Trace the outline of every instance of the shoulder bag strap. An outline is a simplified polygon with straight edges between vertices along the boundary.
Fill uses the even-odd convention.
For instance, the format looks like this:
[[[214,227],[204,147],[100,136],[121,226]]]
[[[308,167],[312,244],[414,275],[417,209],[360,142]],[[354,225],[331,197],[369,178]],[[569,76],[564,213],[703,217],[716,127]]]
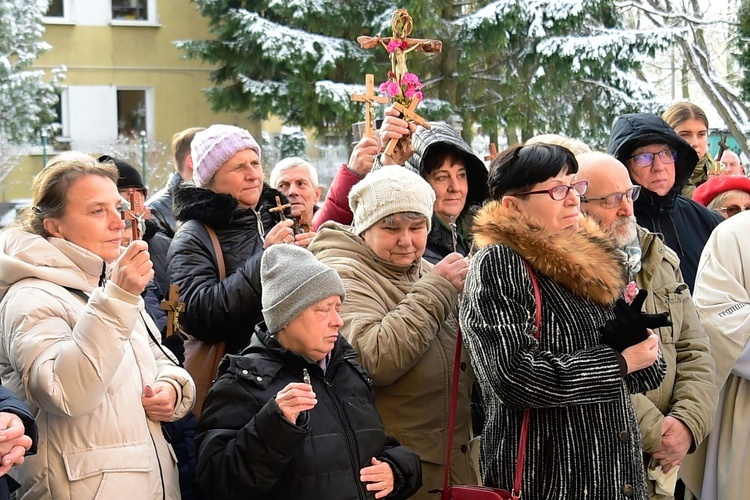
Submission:
[[[215,230],[211,226],[205,225],[212,243],[219,272],[220,281],[223,281],[226,277],[226,272],[225,263],[222,250],[217,236]]]
[[[459,380],[462,342],[462,334],[460,326],[457,331],[450,404],[448,442],[444,474],[443,491],[447,491],[450,484],[450,468],[456,409]],[[521,498],[522,479],[527,441],[530,416],[530,409],[525,409],[521,428],[516,469],[512,498],[517,500]],[[541,331],[542,304],[540,287],[533,270],[524,259],[524,264],[528,270],[534,291],[535,301],[535,338],[539,339]]]
[[[528,430],[530,418],[530,409],[525,409],[522,424],[519,443],[517,464],[512,495],[513,499],[521,499],[522,479],[528,435]],[[534,290],[535,302],[535,328],[534,337],[539,340],[541,332],[542,303],[540,287],[533,270],[526,260],[522,260],[527,270]]]

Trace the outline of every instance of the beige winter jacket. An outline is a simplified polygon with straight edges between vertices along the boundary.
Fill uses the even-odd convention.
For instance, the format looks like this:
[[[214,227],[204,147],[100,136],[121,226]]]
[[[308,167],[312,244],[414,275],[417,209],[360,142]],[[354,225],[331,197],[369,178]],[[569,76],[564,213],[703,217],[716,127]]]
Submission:
[[[688,427],[693,437],[690,453],[705,439],[713,424],[718,395],[715,384],[715,373],[714,362],[709,350],[709,340],[700,322],[687,285],[682,280],[678,257],[657,235],[639,227],[639,238],[643,253],[641,270],[636,276],[637,287],[648,289],[649,295],[644,307],[646,313],[668,312],[674,326],[659,329],[662,353],[667,364],[667,373],[660,387],[647,393],[632,396],[640,426],[644,451],[648,453],[653,452],[660,443],[664,418],[668,415],[678,419]],[[650,499],[670,498],[655,494],[650,483]]]
[[[418,453],[422,461],[424,485],[413,498],[435,498],[426,491],[442,486],[446,449],[453,362],[456,344],[458,295],[452,285],[442,277],[429,271],[432,266],[423,259],[411,266],[398,266],[380,259],[359,238],[344,226],[329,222],[322,226],[309,248],[319,260],[335,269],[341,275],[347,294],[340,313],[345,324],[340,331],[360,355],[359,361],[373,377],[377,408],[384,422],[387,434],[394,435],[402,444]],[[470,394],[473,377],[465,350],[462,355],[459,397],[451,463],[451,476],[454,484],[474,484],[476,476],[469,463],[468,444],[470,437]]]
[[[38,454],[15,469],[15,477],[21,484],[19,499],[175,499],[180,497],[175,458],[171,446],[165,440],[159,423],[148,420],[140,400],[145,385],[160,381],[169,382],[178,393],[172,419],[178,419],[191,410],[194,397],[194,385],[187,372],[173,363],[149,337],[144,320],[157,335],[158,330],[142,309],[142,300],[108,281],[104,287],[96,287],[105,266],[101,258],[59,237],[49,239],[11,228],[0,235],[0,372],[3,385],[25,400],[36,414],[39,437]],[[87,304],[64,287],[82,290],[91,297]]]

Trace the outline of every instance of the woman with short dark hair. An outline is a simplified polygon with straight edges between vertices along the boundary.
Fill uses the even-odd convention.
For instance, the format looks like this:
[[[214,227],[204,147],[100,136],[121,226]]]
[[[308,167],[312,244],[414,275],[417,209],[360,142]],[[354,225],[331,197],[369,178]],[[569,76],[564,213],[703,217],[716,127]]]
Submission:
[[[647,497],[639,430],[629,395],[656,388],[664,376],[665,366],[658,349],[658,338],[640,322],[641,315],[623,303],[613,307],[627,283],[622,257],[596,223],[580,213],[580,199],[588,185],[576,178],[578,166],[573,154],[562,146],[538,145],[512,147],[499,155],[490,166],[489,185],[491,201],[478,212],[473,230],[479,250],[472,259],[461,306],[460,320],[488,414],[479,454],[484,485],[509,489],[513,482],[524,409],[531,409],[522,489],[524,497],[538,499]],[[534,337],[536,305],[530,273],[523,261],[529,264],[541,288],[541,331]]]

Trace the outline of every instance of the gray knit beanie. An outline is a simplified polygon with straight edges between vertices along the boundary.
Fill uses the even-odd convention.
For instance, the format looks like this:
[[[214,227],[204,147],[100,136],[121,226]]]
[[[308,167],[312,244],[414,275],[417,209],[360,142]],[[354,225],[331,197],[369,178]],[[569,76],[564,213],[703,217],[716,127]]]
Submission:
[[[291,244],[275,244],[264,250],[261,260],[262,311],[269,333],[275,334],[293,320],[307,308],[331,296],[338,295],[343,301],[345,297],[345,290],[341,279],[335,270],[320,262],[306,249]]]
[[[424,215],[427,220],[427,231],[430,231],[435,196],[435,192],[428,182],[419,175],[400,165],[387,165],[366,175],[364,179],[354,185],[349,194],[349,204],[353,214],[353,222],[355,233],[360,235],[383,218],[401,212],[414,212]]]

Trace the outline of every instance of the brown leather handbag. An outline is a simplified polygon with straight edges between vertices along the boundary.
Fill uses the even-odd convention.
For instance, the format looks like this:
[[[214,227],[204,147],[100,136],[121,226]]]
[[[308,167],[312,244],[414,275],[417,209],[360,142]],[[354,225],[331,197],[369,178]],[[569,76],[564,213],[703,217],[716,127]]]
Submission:
[[[441,490],[441,500],[519,500],[521,496],[522,479],[526,448],[528,437],[528,429],[530,417],[530,410],[525,408],[520,435],[517,463],[512,493],[504,489],[477,485],[450,485],[450,471],[451,453],[454,429],[459,377],[459,371],[462,343],[462,335],[459,327],[457,334],[457,341],[455,353],[450,407],[448,445],[444,475],[444,482]],[[535,338],[539,339],[541,328],[541,291],[533,271],[526,261],[524,261],[530,276],[534,291],[536,305],[535,316]]]
[[[196,401],[192,411],[196,418],[200,417],[205,396],[217,374],[219,363],[226,353],[226,341],[216,343],[199,340],[183,331],[185,354],[184,366],[195,382],[196,390]],[[226,278],[226,270],[223,255],[218,238],[213,228],[209,226],[205,226],[211,239],[218,268],[220,282]]]

